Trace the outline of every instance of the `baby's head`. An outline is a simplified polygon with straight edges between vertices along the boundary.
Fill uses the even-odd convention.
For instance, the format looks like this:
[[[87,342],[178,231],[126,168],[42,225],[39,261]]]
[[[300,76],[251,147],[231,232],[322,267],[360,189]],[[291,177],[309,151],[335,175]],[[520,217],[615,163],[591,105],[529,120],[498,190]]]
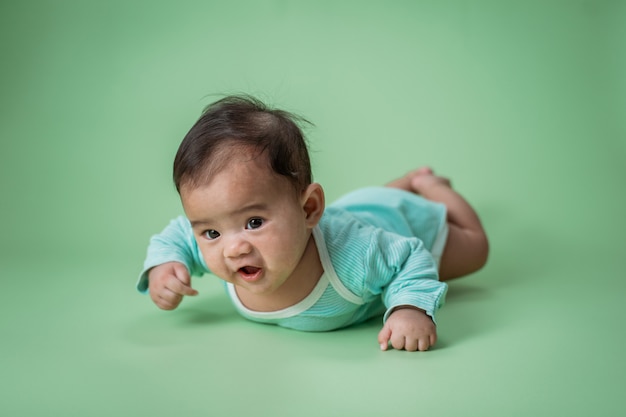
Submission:
[[[306,121],[299,117],[285,111],[268,108],[264,103],[250,96],[229,96],[209,105],[184,138],[175,157],[173,175],[175,184],[179,194],[183,188],[194,189],[209,182],[214,175],[222,170],[233,158],[246,154],[265,158],[272,171],[288,180],[296,192],[303,192],[312,181],[311,166],[305,139],[297,123]]]
[[[250,97],[228,97],[209,106],[182,141],[174,163],[174,180],[200,251],[209,269],[220,278],[258,294],[271,294],[292,276],[301,276],[311,271],[317,256],[311,241],[312,231],[321,218],[324,208],[324,195],[320,184],[312,183],[309,158],[304,138],[296,123],[297,118],[286,112],[268,109],[265,105]]]

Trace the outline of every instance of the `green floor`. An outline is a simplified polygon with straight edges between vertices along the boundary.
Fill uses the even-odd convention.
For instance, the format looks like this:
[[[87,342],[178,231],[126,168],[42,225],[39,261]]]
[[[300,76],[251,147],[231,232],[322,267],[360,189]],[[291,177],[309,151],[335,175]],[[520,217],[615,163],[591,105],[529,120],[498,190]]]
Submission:
[[[625,410],[626,228],[626,1],[519,1],[514,5],[496,1],[231,1],[107,1],[29,1],[0,3],[0,231],[0,416],[428,416],[622,416]],[[379,352],[377,344],[378,320],[347,330],[318,334],[297,332],[247,322],[237,316],[213,277],[194,282],[201,295],[172,312],[162,312],[133,290],[149,236],[181,211],[170,177],[171,161],[180,140],[202,109],[220,93],[248,92],[308,118],[316,125],[308,130],[316,179],[324,185],[329,201],[357,186],[379,184],[424,163],[447,175],[480,212],[491,239],[492,253],[486,269],[451,285],[447,303],[439,314],[439,344],[427,353]]]

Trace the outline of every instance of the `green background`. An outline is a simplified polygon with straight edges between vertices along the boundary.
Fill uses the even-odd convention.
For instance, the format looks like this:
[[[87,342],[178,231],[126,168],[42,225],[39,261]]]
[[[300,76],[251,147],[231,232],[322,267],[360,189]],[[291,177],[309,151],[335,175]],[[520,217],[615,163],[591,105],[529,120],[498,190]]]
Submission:
[[[495,416],[616,416],[625,413],[625,327],[626,79],[626,1],[307,1],[4,1],[0,2],[0,284],[0,414],[8,416],[113,416],[117,415],[184,416],[380,416],[384,415]],[[351,329],[322,334],[303,333],[247,322],[237,316],[214,277],[194,281],[201,295],[172,312],[162,312],[133,290],[149,237],[182,211],[171,181],[171,163],[178,144],[204,106],[223,93],[247,92],[308,118],[316,125],[308,130],[316,180],[324,185],[329,201],[358,186],[379,184],[423,164],[448,177],[479,211],[493,245],[488,267],[451,285],[447,304],[438,315],[440,342],[428,353],[380,352],[377,345],[378,319]]]

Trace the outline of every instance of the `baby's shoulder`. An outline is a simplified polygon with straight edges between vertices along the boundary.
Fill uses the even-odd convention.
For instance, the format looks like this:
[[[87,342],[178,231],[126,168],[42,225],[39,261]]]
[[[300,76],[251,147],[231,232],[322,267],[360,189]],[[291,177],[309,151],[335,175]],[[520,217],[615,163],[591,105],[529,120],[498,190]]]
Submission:
[[[349,211],[339,207],[328,206],[326,209],[320,221],[319,226],[327,242],[332,241],[344,242],[359,237],[363,240],[380,228],[378,228],[364,221],[354,214]]]

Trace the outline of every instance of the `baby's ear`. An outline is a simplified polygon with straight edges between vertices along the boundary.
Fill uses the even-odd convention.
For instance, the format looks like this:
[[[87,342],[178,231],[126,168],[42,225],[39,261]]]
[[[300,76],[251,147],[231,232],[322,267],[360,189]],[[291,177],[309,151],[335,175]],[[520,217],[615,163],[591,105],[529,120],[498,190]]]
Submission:
[[[308,227],[312,228],[317,225],[317,224],[321,218],[325,208],[325,198],[323,189],[319,183],[311,183],[305,190],[302,195],[302,206],[306,216],[305,219]]]

